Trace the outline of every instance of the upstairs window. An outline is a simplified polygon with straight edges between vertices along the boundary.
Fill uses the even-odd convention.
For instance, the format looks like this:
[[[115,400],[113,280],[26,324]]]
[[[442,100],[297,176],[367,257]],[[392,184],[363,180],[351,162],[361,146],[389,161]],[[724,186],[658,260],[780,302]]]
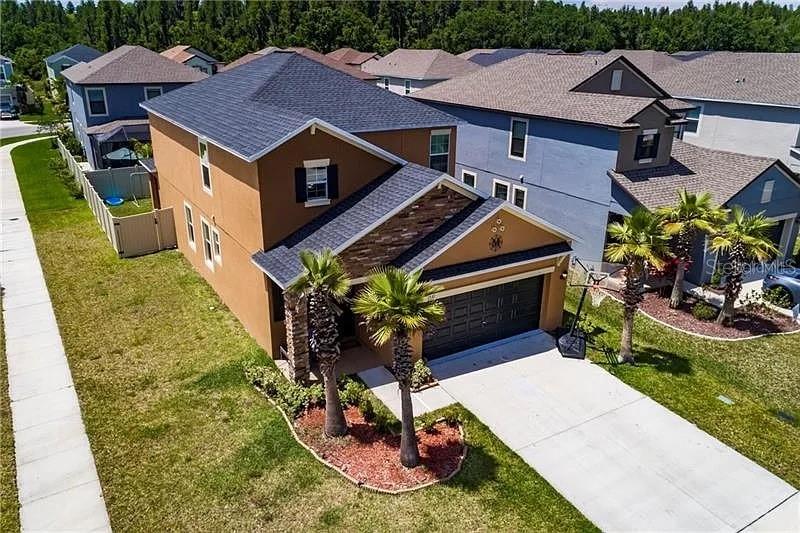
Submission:
[[[409,80],[405,80],[404,83],[404,94],[408,95],[409,94],[411,93],[411,81]]]
[[[510,188],[508,183],[500,180],[494,180],[493,185],[493,196],[496,198],[508,201],[509,197]]]
[[[525,160],[526,153],[528,122],[526,119],[512,118],[509,145],[509,157],[514,159]]]
[[[475,173],[464,170],[462,170],[462,181],[467,185],[474,188],[476,185],[477,177]]]
[[[108,114],[107,107],[106,93],[105,88],[99,87],[94,88],[87,88],[86,93],[88,104],[89,116],[105,116]]]
[[[338,198],[338,165],[330,165],[330,159],[303,160],[303,167],[295,168],[295,182],[296,202],[304,203],[306,207],[310,207],[330,204],[332,199]]]
[[[210,173],[210,169],[208,149],[207,143],[203,140],[199,140],[198,145],[201,173],[201,179],[203,190],[209,194],[212,194],[212,185]]]
[[[435,130],[431,132],[430,143],[430,152],[429,167],[443,172],[448,172],[449,166],[449,150],[450,130]]]
[[[617,91],[621,90],[623,71],[621,70],[612,70],[611,88],[610,86],[611,91]]]
[[[527,189],[523,187],[513,186],[513,196],[512,200],[514,205],[522,209],[526,208],[527,193]]]
[[[688,111],[685,116],[685,118],[687,121],[683,128],[684,134],[697,135],[699,131],[699,127],[702,113],[702,106],[698,106],[698,107]]]
[[[325,167],[306,168],[306,200],[312,202],[318,200],[328,199],[328,183],[327,166]]]
[[[163,93],[162,87],[158,86],[154,87],[145,87],[144,91],[145,101],[162,95]]]
[[[635,159],[641,163],[652,162],[657,157],[660,134],[649,132],[638,135],[635,153]]]
[[[383,88],[388,90],[390,86],[389,78],[387,77],[383,77],[382,80]]]
[[[769,180],[764,183],[764,186],[762,190],[761,201],[762,205],[770,202],[772,198],[775,180]]]

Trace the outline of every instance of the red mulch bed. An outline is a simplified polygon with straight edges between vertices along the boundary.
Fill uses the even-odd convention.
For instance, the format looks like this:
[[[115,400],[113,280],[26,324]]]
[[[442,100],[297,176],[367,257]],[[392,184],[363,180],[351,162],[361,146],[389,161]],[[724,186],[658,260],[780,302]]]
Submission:
[[[421,430],[417,432],[421,462],[419,467],[407,470],[399,462],[399,436],[378,432],[373,424],[366,421],[356,407],[350,407],[345,410],[345,417],[348,423],[348,434],[340,438],[328,438],[323,436],[324,408],[310,408],[294,422],[295,430],[299,438],[325,460],[349,476],[370,487],[391,491],[416,488],[434,481],[447,478],[457,471],[466,449],[458,425],[452,426],[445,422],[439,422],[430,430]]]
[[[733,327],[725,327],[718,324],[714,321],[702,321],[692,316],[692,308],[699,301],[695,298],[687,297],[679,309],[670,309],[668,297],[661,297],[656,293],[646,293],[640,307],[644,312],[679,329],[695,333],[714,337],[735,339],[764,334],[795,331],[800,329],[800,325],[792,322],[791,318],[776,314],[771,316],[766,316],[759,314],[748,314],[741,310],[737,310]]]

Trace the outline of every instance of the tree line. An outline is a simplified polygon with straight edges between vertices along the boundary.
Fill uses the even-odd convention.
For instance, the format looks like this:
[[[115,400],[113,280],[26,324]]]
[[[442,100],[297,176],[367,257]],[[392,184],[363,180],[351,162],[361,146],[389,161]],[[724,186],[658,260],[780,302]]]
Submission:
[[[78,41],[106,52],[123,44],[138,44],[159,52],[176,44],[191,44],[226,62],[266,46],[307,46],[324,53],[345,46],[386,54],[396,48],[442,48],[456,54],[472,48],[559,48],[569,52],[612,49],[709,50],[800,52],[800,9],[763,2],[714,4],[698,7],[690,3],[678,10],[642,8],[607,9],[551,1],[523,2],[512,0],[353,0],[345,2],[330,0],[233,0],[219,1],[175,0],[122,2],[118,0],[62,2],[54,0],[0,1],[2,53],[13,58],[19,72],[35,80],[44,76],[43,58]]]

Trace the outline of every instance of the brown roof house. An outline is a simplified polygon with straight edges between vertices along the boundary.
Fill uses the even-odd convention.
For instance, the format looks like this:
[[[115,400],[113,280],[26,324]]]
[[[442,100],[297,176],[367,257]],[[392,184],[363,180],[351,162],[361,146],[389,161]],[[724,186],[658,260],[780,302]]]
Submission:
[[[378,86],[398,94],[406,95],[421,89],[449,79],[473,72],[482,68],[482,66],[439,49],[397,49],[377,61],[371,62],[363,67],[365,71],[375,75],[379,77]]]
[[[363,52],[350,48],[340,48],[334,51],[330,52],[325,56],[335,60],[340,61],[363,70],[365,66],[380,59],[380,55],[374,52]]]
[[[304,47],[291,47],[284,49],[276,47],[268,47],[258,51],[247,54],[227,65],[223,70],[229,70],[274,52],[283,51],[296,53],[329,67],[340,71],[362,80],[371,82],[377,79],[377,77],[361,70],[359,68],[337,60],[308,48]]]
[[[560,325],[572,235],[507,202],[493,198],[453,178],[457,119],[432,107],[398,96],[295,53],[275,52],[141,106],[149,112],[161,205],[175,208],[179,248],[264,348],[296,379],[306,379],[314,358],[308,355],[306,303],[289,297],[284,290],[301,274],[300,251],[330,248],[340,256],[357,289],[375,267],[390,265],[423,272],[423,277],[445,287],[440,296],[448,309],[448,319],[428,336],[413,339],[415,354],[433,358],[536,328],[553,329]],[[339,322],[344,344],[370,357],[372,366],[390,361],[389,349],[374,349],[360,320],[344,305]]]
[[[650,208],[659,202],[673,203],[681,189],[708,190],[719,203],[741,205],[751,212],[762,211],[779,222],[774,238],[785,256],[797,238],[797,215],[800,210],[797,182],[790,169],[776,160],[696,147],[674,138],[688,121],[684,114],[695,106],[674,96],[624,55],[593,56],[526,54],[416,92],[411,98],[426,102],[462,120],[458,127],[456,177],[486,193],[509,201],[565,228],[580,239],[574,244],[576,257],[599,266],[603,261],[608,220],[626,214],[638,204]],[[690,273],[690,281],[706,281],[708,272],[700,267],[714,258],[706,257],[696,259],[697,270]]]
[[[177,45],[164,51],[160,54],[169,59],[196,69],[209,75],[216,74],[225,63],[217,60],[199,49],[186,45]]]

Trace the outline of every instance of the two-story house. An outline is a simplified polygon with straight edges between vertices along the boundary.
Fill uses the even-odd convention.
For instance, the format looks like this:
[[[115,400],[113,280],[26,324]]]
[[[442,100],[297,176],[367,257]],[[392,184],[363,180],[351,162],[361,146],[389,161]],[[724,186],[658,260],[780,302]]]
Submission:
[[[574,244],[577,257],[594,264],[602,263],[608,221],[629,212],[634,203],[623,190],[631,190],[620,176],[630,176],[646,189],[648,176],[664,176],[669,192],[658,197],[663,204],[674,203],[681,188],[715,191],[707,182],[708,168],[701,159],[719,161],[731,156],[719,151],[701,152],[674,139],[676,129],[688,122],[682,115],[694,106],[675,99],[625,57],[527,54],[415,93],[414,97],[460,118],[466,123],[459,125],[456,174],[462,181],[557,223],[581,239]],[[777,220],[787,220],[778,241],[787,250],[796,237],[793,220],[797,217],[796,181],[783,165],[777,175],[763,175],[767,167],[776,168],[774,158],[762,166],[748,165],[737,171],[740,175],[721,184],[725,192],[716,191],[715,197],[721,204],[737,198],[757,196],[759,209]],[[640,201],[643,206],[652,207],[652,202]]]
[[[149,113],[160,204],[174,207],[179,249],[212,286],[258,342],[275,358],[282,358],[295,378],[305,379],[313,358],[308,348],[306,304],[284,292],[301,273],[300,251],[332,249],[342,260],[356,291],[375,267],[390,265],[423,272],[423,278],[442,285],[448,319],[429,336],[413,338],[414,352],[432,358],[536,328],[552,329],[560,325],[571,235],[512,204],[495,199],[453,178],[457,119],[431,107],[390,93],[296,53],[274,52],[213,77],[141,104]],[[375,348],[359,319],[343,303],[340,326],[344,346],[363,345],[382,363],[391,360],[388,350]]]
[[[130,166],[135,163],[136,156],[131,149],[133,140],[145,142],[150,141],[150,136],[146,112],[138,105],[142,102],[154,98],[190,83],[206,78],[206,74],[192,68],[170,60],[148,49],[138,46],[124,45],[87,63],[79,63],[63,71],[74,133],[83,146],[87,160],[93,169]]]
[[[371,61],[365,64],[361,69],[378,77],[377,85],[396,94],[408,95],[423,88],[431,86],[445,80],[473,72],[482,68],[477,64],[466,60],[439,49],[397,49],[376,61]]]
[[[13,74],[13,61],[11,58],[1,55],[0,56],[0,85],[4,85],[10,83],[11,78]]]
[[[60,76],[62,71],[76,64],[83,62],[87,63],[103,55],[103,53],[91,47],[81,44],[76,44],[59,51],[49,56],[44,59],[48,81],[50,85]]]
[[[203,51],[188,45],[177,45],[161,52],[162,56],[177,62],[196,69],[209,75],[216,74],[224,64]]]

